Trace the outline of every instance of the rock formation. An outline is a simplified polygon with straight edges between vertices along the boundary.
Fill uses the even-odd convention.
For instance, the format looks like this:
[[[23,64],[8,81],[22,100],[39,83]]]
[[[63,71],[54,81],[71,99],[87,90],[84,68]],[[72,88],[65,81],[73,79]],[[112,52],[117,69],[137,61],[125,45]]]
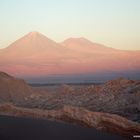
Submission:
[[[4,104],[0,105],[0,114],[22,117],[29,117],[39,119],[55,119],[59,121],[61,120],[62,121],[69,122],[75,124],[81,125],[82,126],[94,128],[108,132],[110,132],[118,134],[129,138],[133,138],[133,135],[139,135],[140,133],[140,124],[135,122],[133,122],[117,115],[107,113],[97,112],[92,112],[80,107],[65,106],[61,109],[57,110],[51,110],[49,111],[47,110],[31,109],[16,107],[11,104]]]
[[[117,78],[119,79],[109,81],[103,84],[97,85],[86,86],[82,86],[78,88],[66,85],[63,86],[57,89],[45,100],[40,104],[40,108],[49,109],[56,109],[61,108],[65,105],[70,105],[74,106],[83,107],[87,109],[92,111],[105,112],[117,114],[121,115],[135,121],[140,121],[140,81],[135,81],[124,78]]]
[[[35,90],[31,87],[23,80],[15,78],[3,72],[0,72],[0,102],[12,102],[16,104],[27,104],[27,101],[33,99],[35,100],[39,95]]]
[[[140,124],[138,123],[140,120],[140,81],[136,81],[123,78],[117,78],[119,79],[109,81],[103,84],[86,86],[77,87],[75,86],[63,85],[55,90],[48,92],[48,90],[35,88],[32,87],[27,84],[23,80],[17,79],[3,72],[0,72],[0,115],[10,115],[24,117],[30,117],[44,119],[55,119],[59,120],[78,124],[89,127],[93,127],[99,129],[127,136],[137,135],[140,134]]]

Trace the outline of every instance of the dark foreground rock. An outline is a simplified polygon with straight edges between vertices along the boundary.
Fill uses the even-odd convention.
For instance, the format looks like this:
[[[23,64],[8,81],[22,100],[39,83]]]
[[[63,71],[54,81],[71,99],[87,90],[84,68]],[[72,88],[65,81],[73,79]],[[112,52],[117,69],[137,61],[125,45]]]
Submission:
[[[16,107],[10,104],[2,104],[4,105],[0,105],[0,114],[3,115],[15,116],[22,117],[41,119],[51,119],[60,120],[65,122],[69,122],[74,124],[78,124],[84,126],[94,128],[108,132],[110,132],[118,134],[124,136],[128,138],[132,138],[134,134],[135,135],[139,135],[140,133],[140,124],[135,122],[133,122],[117,115],[106,113],[96,112],[92,112],[87,110],[83,108],[69,106],[65,106],[63,109],[57,110],[47,110],[31,109]]]
[[[53,121],[47,120],[41,120],[22,118],[13,117],[5,116],[0,116],[0,140],[108,140],[106,139],[113,140],[126,140],[126,139],[119,136],[113,134],[107,133],[97,130],[93,128],[89,128],[81,127],[79,126],[66,123]]]

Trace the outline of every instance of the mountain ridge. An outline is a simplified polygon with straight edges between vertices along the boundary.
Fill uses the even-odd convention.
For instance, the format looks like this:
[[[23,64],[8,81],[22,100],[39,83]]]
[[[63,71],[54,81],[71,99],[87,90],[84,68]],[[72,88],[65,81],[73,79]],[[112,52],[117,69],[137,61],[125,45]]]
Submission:
[[[81,38],[69,38],[65,40],[62,42],[61,41],[61,45],[62,45],[70,49],[76,50],[77,51],[77,47],[79,47],[78,49],[82,49],[86,48],[85,49],[88,48],[89,50],[87,52],[93,51],[93,48],[95,52],[96,50],[96,49],[100,51],[102,50],[107,51],[109,51],[118,50],[110,47],[108,47],[98,43],[95,43],[89,40],[84,37],[79,37]],[[84,51],[86,50],[82,50]]]
[[[23,76],[37,76],[44,75],[44,76],[52,74],[52,75],[59,74],[63,74],[94,73],[109,71],[116,71],[120,72],[131,71],[140,71],[140,51],[128,51],[113,49],[97,43],[94,43],[85,38],[72,38],[68,39],[61,43],[58,43],[50,39],[44,35],[38,32],[31,32],[17,40],[6,48],[1,50],[0,51],[0,64],[1,70],[9,73],[14,75],[18,77],[22,75]]]

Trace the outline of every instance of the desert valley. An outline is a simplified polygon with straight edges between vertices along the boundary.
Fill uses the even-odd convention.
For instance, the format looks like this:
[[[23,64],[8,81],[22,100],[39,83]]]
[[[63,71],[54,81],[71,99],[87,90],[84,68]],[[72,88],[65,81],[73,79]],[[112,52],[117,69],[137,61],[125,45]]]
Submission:
[[[32,32],[19,39],[6,48],[0,50],[0,115],[34,119],[39,120],[49,120],[59,122],[71,123],[77,126],[81,126],[87,128],[95,128],[98,130],[120,136],[120,139],[133,139],[135,135],[139,137],[140,131],[140,73],[140,51],[129,51],[113,49],[97,43],[94,43],[84,38],[70,38],[61,43],[58,43],[37,32]],[[51,84],[51,90],[49,87]]]
[[[140,13],[140,0],[48,0],[4,0],[0,2],[0,140],[140,140]]]

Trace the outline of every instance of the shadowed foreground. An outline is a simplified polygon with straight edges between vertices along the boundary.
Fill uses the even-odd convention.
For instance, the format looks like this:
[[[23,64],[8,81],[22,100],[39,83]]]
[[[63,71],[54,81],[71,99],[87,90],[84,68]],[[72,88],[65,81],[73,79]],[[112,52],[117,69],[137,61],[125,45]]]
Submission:
[[[80,127],[73,125],[65,123],[56,122],[45,120],[41,120],[20,118],[4,116],[0,116],[0,140],[44,140],[59,140],[57,139],[66,140],[107,140],[105,139],[114,140],[125,140],[125,139],[118,136],[102,132],[92,128],[86,128]]]

